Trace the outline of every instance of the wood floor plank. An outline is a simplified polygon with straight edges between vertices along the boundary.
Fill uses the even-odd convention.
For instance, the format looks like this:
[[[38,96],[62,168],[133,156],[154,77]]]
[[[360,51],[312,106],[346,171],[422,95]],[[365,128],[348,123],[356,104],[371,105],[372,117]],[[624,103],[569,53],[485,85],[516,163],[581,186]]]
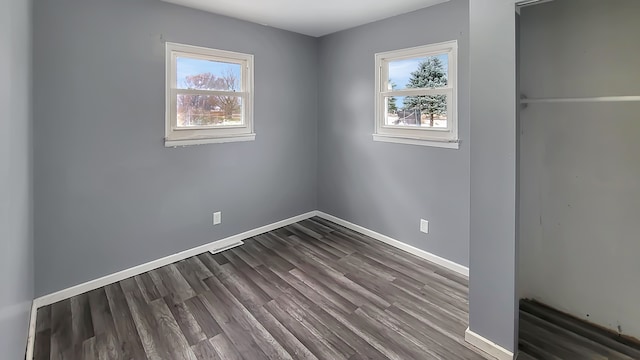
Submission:
[[[36,330],[35,328],[36,333],[42,331],[51,329],[51,306],[45,306],[38,309],[36,315]]]
[[[406,289],[404,289],[392,283],[387,290],[392,296],[394,303],[398,303],[405,304],[419,311],[426,311],[430,309],[453,322],[456,322],[463,325],[468,323],[468,312],[464,312],[453,305],[434,296],[435,292],[431,293],[429,291],[419,294],[414,293]]]
[[[285,228],[295,234],[299,234],[301,233],[311,237],[315,239],[319,239],[323,237],[323,235],[307,226],[304,226],[302,223],[298,222],[300,223],[295,223],[288,226]]]
[[[200,279],[205,279],[209,277],[213,276],[213,274],[201,261],[198,257],[194,256],[184,260],[191,269],[194,274]]]
[[[277,303],[281,305],[295,318],[299,321],[303,322],[308,329],[313,329],[313,332],[319,335],[323,340],[329,344],[344,357],[348,358],[356,352],[350,345],[324,325],[322,321],[319,321],[317,317],[311,316],[308,308],[306,302],[298,302],[294,301],[293,297],[284,296],[276,300]]]
[[[36,333],[34,344],[34,355],[33,359],[38,360],[49,360],[51,356],[50,357],[51,334],[51,329],[46,329]]]
[[[281,273],[276,274],[287,283],[294,289],[312,302],[323,308],[332,309],[341,314],[347,315],[353,311],[348,308],[343,308],[338,305],[333,299],[325,297],[322,293],[319,293],[312,288],[307,285],[296,277],[289,273]]]
[[[317,360],[318,358],[297,339],[291,332],[270,313],[263,307],[254,309],[253,314],[256,318],[265,328],[283,347],[294,359],[305,360]]]
[[[88,339],[94,337],[94,331],[88,294],[84,293],[70,299],[72,322],[72,342],[75,344],[79,344]]]
[[[332,233],[330,233],[318,240],[328,246],[345,255],[341,256],[343,257],[353,253],[357,251],[354,247],[350,246],[342,241],[335,238]]]
[[[90,338],[83,341],[82,346],[81,359],[86,360],[99,360],[99,359],[96,346],[96,340],[95,336]]]
[[[323,235],[323,237],[333,232],[332,228],[321,224],[316,221],[317,217],[313,217],[313,218],[306,219],[299,222],[299,224],[316,232]]]
[[[144,273],[134,277],[147,303],[158,299],[162,296],[160,292],[157,288],[154,282],[149,273]]]
[[[397,278],[387,273],[381,269],[373,266],[355,257],[358,255],[354,253],[346,257],[339,260],[338,263],[342,264],[347,269],[349,274],[358,273],[363,273],[372,278],[376,279],[380,279],[386,282],[391,282]]]
[[[329,261],[336,261],[342,258],[341,254],[336,254],[332,251],[327,250],[323,243],[314,238],[305,237],[303,234],[296,234],[288,237],[291,241],[294,241],[297,246],[313,253],[317,256]]]
[[[194,318],[198,325],[205,335],[206,338],[211,338],[223,332],[220,326],[207,309],[200,295],[195,297],[188,299],[185,303],[189,311]]]
[[[450,351],[444,344],[453,345],[447,342],[448,339],[440,334],[440,336],[421,336],[420,331],[410,326],[404,319],[396,317],[392,313],[380,310],[370,306],[366,305],[359,309],[369,316],[415,345],[432,358],[437,359],[466,359],[460,355],[461,351],[454,352]]]
[[[140,339],[146,355],[151,360],[170,358],[169,354],[166,349],[164,339],[159,336],[158,329],[158,325],[155,318],[152,313],[150,308],[145,301],[137,284],[133,278],[129,278],[120,282],[123,292]]]
[[[387,357],[381,353],[354,331],[346,324],[347,320],[346,316],[329,308],[327,309],[321,307],[309,300],[299,293],[294,293],[290,295],[292,301],[304,309],[307,316],[311,317],[328,329],[356,352],[371,359],[386,359]]]
[[[251,267],[256,267],[260,265],[264,265],[264,264],[260,257],[257,257],[251,254],[246,251],[241,247],[234,248],[229,250],[231,251],[227,251],[222,255],[232,254],[240,258],[244,262]]]
[[[105,292],[113,318],[115,327],[118,337],[118,342],[122,355],[123,359],[129,360],[134,359],[145,359],[147,358],[140,338],[120,284],[116,283],[105,286]]]
[[[310,249],[310,250],[314,250],[322,254],[327,258],[332,258],[333,260],[337,260],[345,257],[354,253],[355,252],[349,251],[343,251],[340,246],[335,246],[336,244],[326,240],[324,237],[318,238],[320,239],[312,238],[300,239],[301,243],[300,244]]]
[[[611,359],[630,360],[634,358],[625,355],[603,345],[581,336],[571,331],[539,318],[525,312],[520,312],[521,325],[520,330],[524,337],[530,339],[536,339],[557,345],[558,347],[566,350],[568,354],[572,354],[586,358],[597,359]]]
[[[168,292],[163,298],[169,297],[173,302],[178,303],[197,295],[196,291],[191,286],[178,269],[174,263],[160,268],[153,271],[157,273]]]
[[[73,342],[72,318],[71,309],[71,301],[68,299],[52,304],[51,307],[51,343],[50,348],[51,358],[57,359],[61,359],[65,357],[65,354],[72,350]]]
[[[120,359],[122,356],[118,344],[117,333],[113,317],[104,288],[99,288],[88,293],[89,303],[95,339],[95,348],[99,359]]]
[[[385,346],[393,350],[397,353],[401,355],[406,359],[414,359],[427,357],[431,358],[434,354],[430,354],[406,337],[406,332],[400,332],[398,328],[389,327],[387,323],[382,324],[379,320],[372,317],[360,308],[351,317],[356,318],[362,322],[365,326],[384,340]]]
[[[540,319],[559,326],[580,336],[593,341],[632,358],[640,359],[640,344],[632,341],[613,332],[597,327],[575,318],[537,302],[529,300],[522,300],[520,303],[520,311],[525,312]]]
[[[264,327],[253,315],[248,309],[254,304],[246,304],[248,307],[227,288],[226,285],[214,277],[206,280],[207,284],[213,293],[217,295],[218,299],[221,299],[226,308],[242,329],[246,331],[269,359],[292,359],[291,355],[286,351]],[[226,264],[222,266],[232,265]]]
[[[170,311],[185,337],[190,345],[194,345],[203,341],[209,338],[205,333],[185,303],[174,303],[170,305],[167,303]]]
[[[305,323],[301,318],[296,317],[295,313],[288,311],[288,309],[281,307],[276,301],[272,301],[264,306],[276,319],[287,327],[303,344],[306,348],[310,349],[317,358],[323,360],[331,360],[346,359],[346,357],[342,354],[333,346],[324,340],[319,332],[310,325]]]
[[[95,337],[95,350],[97,355],[97,359],[103,360],[104,359],[115,360],[124,359],[121,349],[119,345],[119,341],[114,333],[105,333],[101,334],[97,334]]]
[[[249,279],[257,286],[267,295],[270,300],[276,298],[283,293],[276,287],[261,275],[256,269],[257,268],[265,265],[259,265],[253,268],[242,259],[233,253],[224,255],[229,259],[230,263],[248,279]]]
[[[482,356],[478,355],[473,349],[472,345],[466,342],[460,334],[465,330],[448,326],[450,324],[442,324],[439,326],[421,317],[415,317],[401,310],[393,306],[384,311],[392,317],[408,328],[410,332],[418,334],[423,338],[428,339],[433,339],[437,345],[443,346],[446,352],[451,349],[455,349],[450,358],[471,359],[482,359]]]
[[[228,263],[228,261],[224,256],[222,253],[217,253],[215,254],[210,254],[214,261],[215,261],[220,265],[224,265],[222,264]]]
[[[289,273],[317,293],[329,300],[336,306],[346,313],[351,313],[359,307],[346,299],[321,282],[315,279],[312,274],[306,273],[297,269],[293,269]]]
[[[193,293],[189,292],[184,295],[184,297],[192,294],[194,295],[209,290],[202,280],[213,275],[203,264],[204,270],[199,269],[198,265],[203,263],[198,259],[192,262],[185,260],[175,263],[175,267],[186,281],[193,291]],[[169,297],[168,300],[174,303],[174,297]],[[205,272],[209,274],[208,276],[203,276]],[[176,301],[179,303],[187,299],[183,299],[182,301]]]
[[[201,299],[207,309],[220,325],[227,338],[242,357],[246,359],[268,359],[267,355],[260,348],[251,335],[250,331],[245,330],[241,326],[231,315],[232,309],[228,308],[223,301],[218,298],[212,291],[198,295]]]
[[[252,280],[240,271],[231,263],[228,263],[220,266],[224,269],[221,274],[216,278],[233,294],[233,296],[241,300],[247,307],[252,308],[262,306],[272,299],[266,292],[265,292]],[[206,280],[208,285],[210,280],[215,279],[213,277]]]
[[[218,280],[223,283],[225,288],[226,288],[236,297],[242,300],[248,307],[258,307],[263,305],[271,299],[268,294],[261,289],[256,283],[236,268],[233,263],[228,261],[224,265],[220,265],[206,258],[202,258],[205,266],[209,267],[212,272]],[[205,282],[211,279],[210,277]]]
[[[223,360],[225,358],[220,357],[211,343],[208,338],[204,340],[191,346],[192,350],[195,355],[197,359]]]
[[[330,267],[328,264],[319,262],[314,257],[306,256],[304,261],[300,262],[296,267],[304,272],[311,275],[318,281],[331,288],[346,299],[359,306],[364,303],[371,303],[384,308],[390,306],[390,303],[347,278],[340,272]],[[302,256],[301,252],[298,256]]]
[[[225,334],[220,334],[209,340],[218,355],[224,360],[243,360],[241,355]]]
[[[150,297],[150,300],[154,300],[158,298],[166,296],[170,294],[170,292],[166,287],[163,282],[162,277],[158,269],[156,269],[145,273],[148,274],[148,275],[157,291],[158,295],[156,298],[152,299]]]
[[[264,265],[269,267],[273,267],[277,268],[282,271],[288,271],[294,268],[295,266],[276,254],[272,249],[266,247],[254,238],[253,238],[245,242],[247,246],[247,251],[250,251],[258,257],[260,257]]]
[[[181,329],[172,314],[163,298],[154,301],[149,304],[151,312],[158,327],[159,334],[162,334],[162,340],[171,359],[197,360],[193,352]]]
[[[466,329],[465,325],[458,325],[454,322],[433,315],[427,310],[422,309],[418,310],[409,308],[403,304],[393,303],[395,304],[385,310],[397,318],[402,319],[410,326],[435,338],[447,337],[451,340],[467,348],[473,349],[464,339],[462,335]],[[445,340],[443,343],[447,343]]]

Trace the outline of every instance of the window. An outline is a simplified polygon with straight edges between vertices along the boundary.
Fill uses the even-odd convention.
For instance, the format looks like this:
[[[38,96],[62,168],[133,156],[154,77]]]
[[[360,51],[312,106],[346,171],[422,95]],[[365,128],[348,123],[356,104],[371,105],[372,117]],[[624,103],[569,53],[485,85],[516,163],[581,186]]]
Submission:
[[[457,41],[448,42],[376,54],[376,118],[374,140],[451,148],[458,149],[457,113]]]
[[[256,139],[253,130],[253,55],[172,43],[166,43],[166,116],[165,147],[237,141],[247,141]]]

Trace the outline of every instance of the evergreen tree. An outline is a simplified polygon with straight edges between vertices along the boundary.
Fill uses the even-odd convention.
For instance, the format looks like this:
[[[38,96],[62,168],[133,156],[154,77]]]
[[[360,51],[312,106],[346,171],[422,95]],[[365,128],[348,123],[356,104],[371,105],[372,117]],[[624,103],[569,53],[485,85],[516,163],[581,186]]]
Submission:
[[[437,57],[433,56],[420,63],[417,70],[412,73],[406,88],[435,88],[447,86],[447,76],[442,61]],[[442,115],[446,113],[446,95],[431,95],[429,96],[409,96],[405,98],[404,103],[406,109],[412,109],[416,111],[417,124],[420,125],[421,112],[425,112],[429,116],[430,122],[430,126],[434,127],[434,116],[438,115]]]
[[[398,110],[396,102],[396,97],[389,97],[388,102],[388,112],[391,113],[395,114],[397,111]],[[392,81],[390,83],[393,90],[395,90],[395,89],[397,85]]]

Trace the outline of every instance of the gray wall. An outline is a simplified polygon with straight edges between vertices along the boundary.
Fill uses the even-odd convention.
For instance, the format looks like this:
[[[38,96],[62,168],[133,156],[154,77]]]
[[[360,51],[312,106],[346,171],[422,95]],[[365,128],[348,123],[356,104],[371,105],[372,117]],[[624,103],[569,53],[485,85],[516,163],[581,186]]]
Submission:
[[[468,24],[468,0],[454,0],[449,2],[323,37],[320,41],[320,92],[318,127],[319,146],[318,155],[318,205],[320,210],[389,236],[463,265],[468,265],[469,224],[469,161]],[[459,133],[462,143],[459,150],[379,142],[373,142],[374,122],[374,53],[457,39],[459,48]],[[430,221],[430,232],[427,236],[418,230],[421,217]]]
[[[517,336],[516,265],[516,68],[515,9],[513,1],[497,0],[470,1],[470,47],[471,135],[470,269],[470,284],[469,293],[471,330],[511,351],[516,348]]]
[[[640,133],[640,103],[573,103],[569,104],[534,104],[522,111],[521,162],[521,188],[520,295],[538,300],[587,320],[625,334],[640,337],[640,314],[638,310],[640,265],[639,217],[640,211],[640,143],[637,138]],[[640,73],[637,69],[640,49],[636,34],[640,34],[640,2],[632,0],[595,1],[564,0],[524,9],[522,13],[522,90],[528,97],[563,97],[640,95]]]
[[[0,356],[4,359],[17,359],[24,358],[29,321],[29,314],[34,285],[33,264],[32,210],[31,111],[31,22],[30,18],[31,2],[22,0],[3,0],[0,4],[0,49],[4,49],[0,61],[0,150]]]
[[[66,0],[56,1],[36,0],[34,12],[34,90],[36,295],[42,295],[231,235],[316,209],[317,39],[151,0]],[[164,41],[177,42],[255,54],[255,119],[256,141],[250,142],[196,146],[175,149],[163,147],[164,125]],[[222,224],[215,227],[211,224],[212,212],[222,210]]]

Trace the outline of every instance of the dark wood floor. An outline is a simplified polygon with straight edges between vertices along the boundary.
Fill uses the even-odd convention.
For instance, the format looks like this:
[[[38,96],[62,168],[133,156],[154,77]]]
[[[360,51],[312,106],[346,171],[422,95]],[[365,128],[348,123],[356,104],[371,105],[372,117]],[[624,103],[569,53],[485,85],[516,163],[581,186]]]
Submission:
[[[520,304],[519,359],[619,359],[623,360],[640,359],[640,344],[555,310],[542,304],[524,299]]]
[[[213,255],[205,253],[42,308],[38,310],[34,359],[328,359],[482,359],[463,339],[468,317],[467,280],[454,273],[387,245],[319,218],[313,218],[246,240],[244,245]]]

